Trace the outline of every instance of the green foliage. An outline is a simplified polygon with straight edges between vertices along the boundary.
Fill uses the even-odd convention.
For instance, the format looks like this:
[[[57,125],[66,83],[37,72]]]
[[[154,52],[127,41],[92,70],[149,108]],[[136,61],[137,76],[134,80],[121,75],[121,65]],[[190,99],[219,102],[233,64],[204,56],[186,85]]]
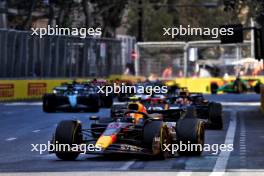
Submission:
[[[8,18],[10,26],[18,26],[22,29],[28,29],[32,24],[34,20],[44,18],[49,18],[49,21],[56,21],[56,24],[62,27],[70,27],[76,24],[77,19],[72,18],[74,12],[82,12],[86,22],[80,23],[82,25],[74,27],[102,27],[103,37],[114,37],[116,29],[121,26],[126,28],[128,32],[127,33],[134,36],[138,36],[139,11],[141,7],[143,11],[142,25],[143,35],[144,41],[153,41],[172,40],[172,39],[162,35],[164,27],[177,27],[181,25],[185,27],[189,25],[192,27],[206,27],[213,28],[223,24],[242,23],[246,26],[250,24],[250,17],[253,17],[260,24],[264,26],[264,0],[229,0],[218,0],[224,2],[223,5],[213,8],[207,8],[203,3],[208,2],[219,1],[217,0],[142,0],[142,6],[139,6],[139,0],[82,0],[81,4],[73,0],[50,0],[50,5],[45,5],[42,0],[7,0],[7,6],[14,9],[18,9],[18,14],[9,14]],[[211,39],[209,36],[186,36],[184,37],[178,37],[173,40],[192,40]],[[42,16],[32,16],[33,12],[41,12]],[[245,8],[249,11],[245,14]]]
[[[152,19],[156,19],[147,21],[145,28],[146,31],[154,31],[152,32],[146,32],[145,36],[146,38],[146,40],[158,41],[163,40],[168,40],[167,38],[162,35],[164,31],[163,32],[163,27],[169,27],[173,25],[173,17],[168,13],[166,9],[163,8],[152,12],[150,15]]]
[[[50,0],[49,5],[45,5],[42,0],[9,0],[8,3],[8,7],[18,9],[20,10],[18,14],[14,15],[15,14],[9,15],[9,22],[10,26],[21,29],[28,29],[28,28],[36,18],[31,14],[34,12],[44,12],[44,15],[41,17],[37,17],[38,18],[46,18],[48,17],[51,22],[55,20],[57,25],[61,27],[70,27],[78,21],[78,18],[77,20],[73,18],[75,11],[82,12],[84,17],[86,18],[84,22],[86,26],[73,26],[76,27],[101,27],[103,31],[103,37],[114,37],[116,28],[118,28],[121,24],[122,19],[124,11],[126,7],[128,0],[82,0],[80,4],[73,0]],[[22,19],[27,19],[26,21]],[[34,3],[34,6],[31,5]]]
[[[264,14],[263,11],[264,4],[263,0],[256,0],[251,1],[245,0],[234,0],[235,4],[231,4],[230,8],[226,9],[224,5],[217,6],[213,8],[208,8],[204,2],[212,2],[216,0],[187,0],[143,0],[143,22],[144,26],[143,31],[145,41],[160,40],[172,40],[171,38],[167,38],[162,35],[162,27],[179,27],[179,24],[186,28],[189,24],[190,27],[211,28],[219,27],[220,25],[227,24],[231,24],[242,23],[246,26],[249,25],[251,16],[255,17],[254,16],[264,23],[264,17],[261,18],[261,13]],[[129,4],[129,12],[128,16],[129,20],[128,27],[128,33],[137,36],[138,32],[138,26],[137,24],[139,16],[138,15],[138,7],[136,2]],[[191,40],[196,40],[211,39],[211,36],[178,36],[174,40],[182,40],[186,41]],[[245,14],[245,10],[249,7],[249,12]],[[260,1],[263,3],[261,5]]]
[[[101,25],[103,29],[103,36],[106,37],[114,37],[115,35],[115,29],[119,27],[121,24],[121,23],[125,8],[127,4],[127,0],[105,0],[103,1],[94,1],[95,4],[98,9],[96,14],[100,14],[101,19],[102,17]]]
[[[152,4],[153,0],[151,1],[152,0],[148,1],[143,1],[143,36],[144,40],[149,41],[153,41],[168,40],[168,38],[162,36],[163,32],[163,27],[168,27],[173,25],[173,16],[169,13],[168,12],[167,8],[156,6]],[[128,28],[128,33],[131,35],[137,36],[138,28],[138,22],[139,18],[138,14],[139,10],[138,8],[138,4],[134,3],[129,5],[129,10],[128,17],[129,21]]]

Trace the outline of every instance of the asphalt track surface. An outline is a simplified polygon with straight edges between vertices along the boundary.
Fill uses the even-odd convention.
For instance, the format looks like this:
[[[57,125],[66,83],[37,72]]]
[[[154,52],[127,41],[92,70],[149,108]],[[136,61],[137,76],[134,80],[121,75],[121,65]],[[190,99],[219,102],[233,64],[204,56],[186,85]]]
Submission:
[[[80,155],[76,161],[64,161],[58,160],[54,154],[33,152],[31,144],[46,144],[50,140],[57,123],[62,120],[69,119],[79,119],[84,123],[86,127],[89,127],[89,116],[96,114],[94,113],[54,113],[50,114],[42,112],[41,106],[41,102],[0,103],[0,173],[19,172],[55,172],[110,171],[164,171],[187,172],[191,173],[196,172],[206,172],[214,174],[214,171],[264,171],[264,116],[259,108],[259,95],[253,94],[236,95],[234,94],[228,94],[224,95],[209,95],[205,98],[223,103],[224,126],[224,130],[206,130],[206,144],[233,144],[235,149],[231,152],[219,152],[217,155],[212,152],[203,152],[202,156],[196,157],[187,157],[177,156],[164,160],[155,160],[142,157],[126,157],[122,156],[106,157],[95,155]],[[102,109],[95,115],[106,117],[110,113],[109,109]]]

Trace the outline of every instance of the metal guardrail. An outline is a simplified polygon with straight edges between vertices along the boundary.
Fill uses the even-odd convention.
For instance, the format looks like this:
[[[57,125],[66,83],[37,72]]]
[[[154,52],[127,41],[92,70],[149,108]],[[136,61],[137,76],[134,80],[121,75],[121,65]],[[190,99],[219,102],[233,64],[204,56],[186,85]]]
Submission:
[[[87,38],[83,39],[76,36],[44,36],[43,38],[39,38],[39,36],[32,36],[30,32],[0,29],[0,78],[19,78],[23,77],[32,78],[67,77],[104,77],[113,74],[119,74],[123,72],[121,54],[121,41],[113,39],[91,38]]]

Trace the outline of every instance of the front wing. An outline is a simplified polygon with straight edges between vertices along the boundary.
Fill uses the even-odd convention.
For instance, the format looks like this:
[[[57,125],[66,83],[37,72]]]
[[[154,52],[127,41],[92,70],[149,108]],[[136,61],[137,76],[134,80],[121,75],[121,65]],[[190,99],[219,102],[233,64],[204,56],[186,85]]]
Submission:
[[[116,143],[111,145],[107,148],[100,151],[87,151],[87,154],[119,154],[128,154],[145,155],[153,155],[153,153],[151,149],[149,149],[133,145],[127,144],[122,144]]]

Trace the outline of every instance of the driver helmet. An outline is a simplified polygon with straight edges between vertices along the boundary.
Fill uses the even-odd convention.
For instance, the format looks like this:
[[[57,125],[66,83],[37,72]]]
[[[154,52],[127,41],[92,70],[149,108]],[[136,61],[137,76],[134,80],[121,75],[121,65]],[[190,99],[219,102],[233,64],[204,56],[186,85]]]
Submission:
[[[146,107],[142,104],[139,102],[132,102],[134,103],[129,103],[128,106],[128,110],[133,110],[139,112],[145,113],[146,114],[147,112]],[[132,117],[134,123],[137,124],[142,121],[144,116],[143,114],[135,113],[130,113],[129,116]]]

